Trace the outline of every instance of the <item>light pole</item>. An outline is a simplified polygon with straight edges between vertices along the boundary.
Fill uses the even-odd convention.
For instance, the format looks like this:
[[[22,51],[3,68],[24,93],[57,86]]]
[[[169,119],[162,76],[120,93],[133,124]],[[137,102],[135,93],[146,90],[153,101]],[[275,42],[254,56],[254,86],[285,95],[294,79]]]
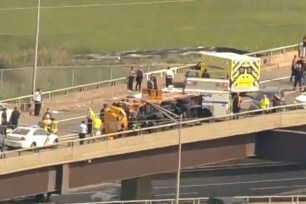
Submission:
[[[34,94],[36,90],[36,79],[37,71],[38,57],[38,53],[39,39],[40,23],[40,16],[41,4],[41,0],[38,0],[37,15],[37,20],[36,37],[35,46],[34,61],[34,65],[32,75],[32,94]]]
[[[175,204],[179,204],[180,185],[181,171],[181,160],[182,146],[181,142],[182,126],[182,113],[180,116],[179,127],[179,128],[178,132],[179,130],[178,147],[178,161],[177,172],[176,189],[176,193]]]
[[[175,204],[179,204],[180,185],[181,171],[181,162],[182,146],[181,142],[182,130],[182,114],[179,116],[163,108],[152,103],[148,101],[144,101],[150,104],[158,110],[164,114],[170,119],[179,125],[178,132],[178,161],[177,172],[176,185]],[[179,118],[179,120],[175,119],[174,117],[180,117]],[[169,115],[173,115],[173,117],[171,116]]]

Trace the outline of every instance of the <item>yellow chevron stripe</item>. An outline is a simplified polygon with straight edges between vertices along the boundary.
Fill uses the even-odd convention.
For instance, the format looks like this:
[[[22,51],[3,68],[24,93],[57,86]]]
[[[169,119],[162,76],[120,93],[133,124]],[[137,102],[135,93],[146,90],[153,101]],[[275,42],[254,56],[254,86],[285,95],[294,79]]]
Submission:
[[[239,62],[234,65],[236,66],[233,66],[233,70],[231,71],[233,71],[232,75],[232,79],[236,79],[240,74],[239,72],[239,68],[242,66],[243,62],[244,61],[239,61]],[[237,70],[238,71],[234,73],[235,68]]]

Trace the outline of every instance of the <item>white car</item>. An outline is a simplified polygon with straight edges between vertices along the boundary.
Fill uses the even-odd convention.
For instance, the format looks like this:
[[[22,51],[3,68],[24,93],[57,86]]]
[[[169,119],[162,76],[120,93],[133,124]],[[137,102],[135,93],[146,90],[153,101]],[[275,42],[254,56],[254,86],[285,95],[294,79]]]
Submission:
[[[306,92],[303,93],[297,97],[295,98],[294,102],[295,104],[299,104],[304,103],[304,105],[301,105],[301,109],[302,108],[306,109]]]
[[[7,122],[9,122],[11,115],[13,111],[12,109],[6,108],[7,107],[3,104],[0,104],[0,118],[2,116],[3,110],[4,108],[8,109],[6,110],[7,114]]]
[[[42,128],[32,127],[17,127],[17,128],[7,135],[6,139],[5,140],[5,145],[11,148],[24,148],[43,147],[49,145],[56,145],[58,142],[59,138],[58,136],[54,134],[50,134],[43,129]]]

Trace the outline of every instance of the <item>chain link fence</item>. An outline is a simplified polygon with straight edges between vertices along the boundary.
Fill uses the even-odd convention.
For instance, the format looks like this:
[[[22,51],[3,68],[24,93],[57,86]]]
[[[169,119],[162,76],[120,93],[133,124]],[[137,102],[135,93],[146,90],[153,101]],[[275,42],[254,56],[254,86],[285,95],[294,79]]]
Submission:
[[[110,65],[106,66],[62,67],[52,67],[38,68],[37,73],[37,78],[36,80],[37,88],[41,88],[43,91],[47,91],[85,84],[90,83],[107,80],[128,76],[130,69],[131,65]],[[14,69],[4,69],[0,70],[0,99],[16,97],[31,94],[32,90],[32,68],[18,68]],[[152,65],[137,65],[136,69],[140,67],[144,72],[148,72],[153,71],[164,69],[170,65],[164,64],[156,64]]]

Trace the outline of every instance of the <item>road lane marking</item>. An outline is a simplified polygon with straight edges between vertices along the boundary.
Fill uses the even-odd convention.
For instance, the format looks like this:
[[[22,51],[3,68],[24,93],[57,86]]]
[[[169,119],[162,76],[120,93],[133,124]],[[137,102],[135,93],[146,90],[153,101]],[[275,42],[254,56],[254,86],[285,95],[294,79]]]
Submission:
[[[289,77],[291,76],[286,76],[284,77],[280,77],[272,79],[260,81],[260,84],[269,83],[270,82],[282,80],[291,78]]]
[[[182,185],[179,187],[184,188],[203,187],[217,186],[230,185],[246,184],[261,183],[267,183],[287,181],[293,181],[302,180],[306,180],[306,177],[301,177],[297,178],[292,178],[276,179],[258,180],[243,181],[239,182],[230,182],[220,183],[204,184],[186,185]],[[153,188],[159,189],[163,189],[176,188],[176,186],[168,186],[166,187],[155,187]]]
[[[261,190],[277,189],[281,189],[292,188],[301,188],[306,187],[306,185],[294,185],[292,186],[275,186],[267,187],[255,188],[251,188],[252,191]]]

